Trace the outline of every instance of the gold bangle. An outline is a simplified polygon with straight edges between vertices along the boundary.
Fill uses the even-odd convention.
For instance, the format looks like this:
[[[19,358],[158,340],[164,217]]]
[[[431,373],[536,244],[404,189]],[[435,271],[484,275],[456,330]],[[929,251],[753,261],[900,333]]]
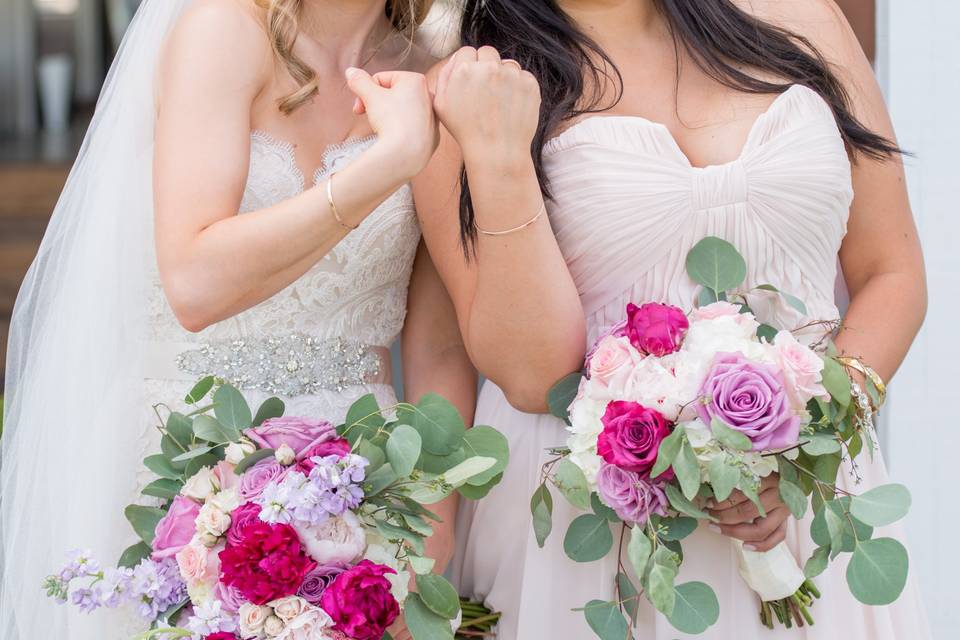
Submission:
[[[848,356],[837,356],[836,360],[843,365],[860,373],[870,380],[876,389],[878,394],[878,409],[885,403],[887,392],[886,386],[883,380],[875,370],[865,364],[857,358]]]
[[[538,221],[546,211],[545,203],[542,203],[535,216],[528,221],[518,226],[502,231],[490,231],[477,227],[478,232],[484,235],[491,236],[503,236],[515,233],[530,227]]]
[[[360,225],[353,226],[345,222],[341,217],[335,204],[332,191],[333,179],[336,173],[331,173],[327,180],[326,191],[328,203],[331,212],[336,221],[344,228],[351,231],[356,229]]]

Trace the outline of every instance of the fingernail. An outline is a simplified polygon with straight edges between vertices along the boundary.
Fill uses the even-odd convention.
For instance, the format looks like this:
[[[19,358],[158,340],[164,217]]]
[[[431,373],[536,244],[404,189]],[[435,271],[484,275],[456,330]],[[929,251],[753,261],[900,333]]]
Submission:
[[[716,507],[716,503],[713,499],[709,499],[706,503],[707,506],[712,509],[712,508]]]
[[[354,67],[350,67],[345,70],[345,74],[347,78],[351,78],[353,76],[359,71],[358,69]]]
[[[723,532],[722,531],[720,527],[714,524],[711,524],[707,526],[709,530],[719,534]]]
[[[757,548],[753,545],[749,544],[745,544],[744,546],[743,544],[743,548],[748,551],[755,552]]]

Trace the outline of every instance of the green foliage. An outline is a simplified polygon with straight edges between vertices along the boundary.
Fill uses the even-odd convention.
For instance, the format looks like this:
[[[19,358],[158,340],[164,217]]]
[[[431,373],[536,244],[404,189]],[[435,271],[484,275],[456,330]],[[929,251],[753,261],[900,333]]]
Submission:
[[[214,413],[218,421],[232,433],[237,435],[229,441],[237,441],[242,431],[252,426],[253,418],[250,408],[243,396],[235,387],[226,384],[221,386],[213,394],[214,408]]]
[[[650,473],[652,478],[656,478],[666,471],[673,463],[680,451],[684,438],[685,433],[682,426],[677,426],[671,434],[661,442],[656,462]]]
[[[892,524],[906,516],[911,504],[911,496],[909,491],[905,486],[898,484],[889,484],[877,487],[861,495],[852,497],[850,501],[850,512],[858,520],[868,525],[876,527]]]
[[[479,487],[488,484],[498,476],[502,475],[509,461],[509,444],[505,436],[494,428],[482,425],[471,427],[463,437],[463,450],[467,456],[476,456],[496,459],[496,464],[486,471],[469,479],[468,484]]]
[[[790,510],[792,515],[798,519],[802,518],[805,514],[808,506],[808,498],[801,488],[795,484],[781,477],[779,484],[779,494],[782,500]]]
[[[601,640],[624,640],[628,635],[628,624],[616,602],[606,602],[598,600],[593,600],[588,603],[584,609],[584,614],[588,624]]]
[[[701,510],[688,499],[672,484],[665,485],[665,491],[672,507],[677,511],[692,518],[699,519],[711,519],[709,515]]]
[[[136,566],[143,560],[149,557],[152,552],[151,546],[145,542],[141,541],[125,549],[120,558],[118,563],[118,567],[128,568],[132,568]]]
[[[422,441],[419,432],[411,426],[400,424],[393,429],[386,444],[386,458],[397,474],[402,477],[409,476],[414,470],[421,453]]]
[[[568,557],[577,562],[591,562],[603,558],[611,549],[613,545],[613,537],[608,521],[593,514],[587,514],[578,517],[569,526],[564,541],[564,550]]]
[[[155,530],[156,526],[166,513],[163,509],[138,505],[129,505],[125,510],[125,516],[130,523],[135,532],[145,544],[150,545],[155,537]]]
[[[697,459],[692,447],[685,437],[682,441],[680,450],[672,465],[684,496],[689,500],[694,499],[699,492],[700,488],[701,473]]]
[[[549,392],[547,401],[549,410],[552,415],[559,418],[568,424],[569,420],[568,409],[578,392],[580,383],[583,377],[581,373],[577,372],[564,377],[553,386]]]
[[[631,529],[631,533],[627,548],[627,557],[637,576],[644,577],[652,551],[652,544],[641,526],[635,526]]]
[[[693,533],[696,529],[698,525],[698,521],[694,518],[679,516],[681,517],[663,518],[659,520],[658,525],[662,529],[659,533],[661,539],[667,541],[681,541]]]
[[[453,631],[448,619],[438,615],[429,609],[418,593],[411,593],[406,600],[404,610],[405,621],[408,628],[415,640],[453,640]]]
[[[754,446],[747,436],[731,428],[718,418],[714,418],[711,422],[711,432],[720,444],[729,449],[742,452],[751,451]]]
[[[876,606],[886,605],[895,601],[901,594],[905,585],[908,571],[909,562],[906,550],[900,542],[891,538],[880,538],[858,542],[848,567],[846,575],[848,584],[854,597],[864,604]]]
[[[586,477],[581,469],[566,457],[558,463],[553,477],[554,483],[567,500],[576,507],[583,510],[590,510],[590,494]]]
[[[812,579],[823,573],[827,567],[829,562],[830,550],[830,546],[822,546],[817,548],[805,564],[804,569],[804,574],[807,579]]]
[[[215,384],[215,378],[212,376],[206,376],[198,381],[184,399],[185,403],[192,405],[196,405],[208,394]]]
[[[253,420],[253,426],[261,426],[266,420],[283,416],[285,412],[285,404],[278,398],[272,397],[265,400],[259,407]]]
[[[535,536],[539,546],[543,547],[552,530],[553,500],[548,487],[546,483],[542,483],[532,496],[530,505],[533,521]]]
[[[418,431],[421,436],[424,450],[435,455],[448,455],[459,449],[463,444],[466,428],[461,416],[455,407],[441,396],[434,394],[427,394],[421,399],[412,415],[412,427]]]
[[[696,244],[687,255],[686,264],[686,269],[691,279],[718,294],[734,289],[742,284],[746,277],[746,263],[741,255],[733,245],[719,238],[713,237],[707,237]]]
[[[701,634],[718,621],[720,612],[718,599],[712,588],[703,582],[690,582],[675,586],[675,602],[672,613],[668,619],[677,630],[687,634]]]
[[[612,523],[619,523],[621,520],[614,510],[609,507],[602,502],[598,494],[595,492],[590,494],[590,502],[591,508],[596,515],[607,520]]]
[[[669,618],[673,613],[677,595],[674,586],[674,582],[678,572],[678,564],[675,554],[665,547],[658,547],[654,553],[647,580],[647,590],[650,601],[656,609]]]
[[[235,471],[238,475],[243,473],[253,465],[262,460],[273,457],[275,454],[275,449],[260,449],[243,458],[240,463],[235,466]]]
[[[460,610],[459,596],[455,588],[444,578],[437,574],[429,573],[415,576],[415,580],[418,592],[424,604],[434,613],[448,620],[452,620],[456,617]]]
[[[715,499],[720,502],[727,499],[735,488],[740,479],[740,471],[732,462],[727,455],[719,456],[712,457],[708,463],[707,468]]]

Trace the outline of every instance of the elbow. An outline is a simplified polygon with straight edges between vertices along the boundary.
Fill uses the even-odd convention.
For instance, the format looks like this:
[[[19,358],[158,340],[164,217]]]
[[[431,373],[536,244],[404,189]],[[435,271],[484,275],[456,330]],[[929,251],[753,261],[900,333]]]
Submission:
[[[168,303],[178,323],[187,331],[193,333],[198,333],[217,322],[207,296],[196,286],[194,281],[183,274],[170,274],[170,277],[163,279],[164,292]]]
[[[551,390],[558,381],[579,369],[577,363],[563,367],[553,367],[549,369],[535,370],[527,370],[516,376],[508,376],[500,380],[495,380],[511,406],[517,410],[525,413],[540,414],[549,413],[548,398]]]

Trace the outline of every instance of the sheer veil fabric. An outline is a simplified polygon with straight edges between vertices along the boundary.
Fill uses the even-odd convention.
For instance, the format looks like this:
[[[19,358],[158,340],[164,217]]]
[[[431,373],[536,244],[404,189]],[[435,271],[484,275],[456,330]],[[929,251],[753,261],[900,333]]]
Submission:
[[[90,129],[57,206],[38,255],[19,294],[12,321],[6,377],[6,400],[0,481],[0,636],[5,640],[33,638],[91,639],[122,631],[103,628],[104,618],[88,616],[55,603],[40,590],[41,579],[56,568],[72,545],[88,543],[96,555],[107,562],[132,541],[121,508],[133,494],[139,460],[132,458],[143,413],[137,388],[148,316],[147,298],[154,255],[153,240],[152,164],[155,109],[154,90],[155,72],[165,35],[192,0],[145,0],[128,31],[102,93]]]

